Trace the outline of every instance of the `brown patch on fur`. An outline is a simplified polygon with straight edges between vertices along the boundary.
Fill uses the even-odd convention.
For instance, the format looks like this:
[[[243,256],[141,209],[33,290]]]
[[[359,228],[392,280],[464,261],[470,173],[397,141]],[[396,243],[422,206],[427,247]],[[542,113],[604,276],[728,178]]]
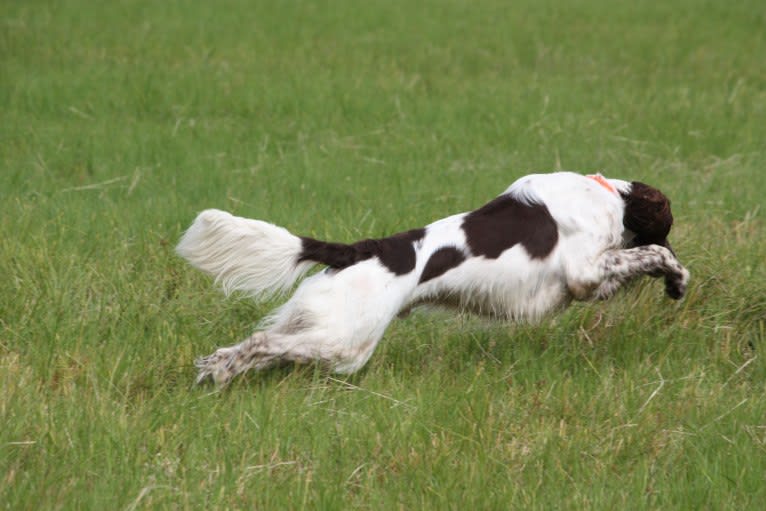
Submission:
[[[633,246],[641,246],[655,244],[669,247],[667,237],[673,223],[670,201],[660,190],[640,182],[632,182],[630,193],[621,193],[622,197],[625,203],[625,210],[623,218],[623,223],[626,228],[636,234],[633,242]]]
[[[467,243],[473,255],[494,259],[499,257],[501,253],[517,244],[521,243],[532,258],[543,259],[549,255],[558,241],[557,224],[544,204],[528,204],[508,195],[503,195],[465,216],[462,227],[466,234]]]
[[[414,243],[425,237],[425,228],[420,228],[396,234],[387,238],[362,240],[353,244],[331,243],[302,236],[302,251],[298,262],[308,260],[318,262],[338,270],[346,268],[361,261],[376,257],[389,271],[399,276],[410,272],[415,268],[416,258]]]
[[[466,259],[465,254],[460,250],[454,247],[442,247],[434,252],[427,261],[419,280],[419,284],[440,276],[449,270],[458,266]]]

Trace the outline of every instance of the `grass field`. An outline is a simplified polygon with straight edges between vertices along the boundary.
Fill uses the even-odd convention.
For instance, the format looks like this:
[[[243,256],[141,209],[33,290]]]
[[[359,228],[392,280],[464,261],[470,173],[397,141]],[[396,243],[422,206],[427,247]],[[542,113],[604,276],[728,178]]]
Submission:
[[[0,509],[762,509],[766,498],[766,253],[766,9],[762,1],[422,1],[219,2],[31,0],[0,4]],[[609,303],[579,304],[537,326],[499,324],[444,312],[420,313],[394,323],[365,370],[351,377],[336,377],[311,366],[247,375],[223,391],[194,386],[193,358],[243,338],[274,304],[226,298],[174,254],[173,245],[198,211],[211,206],[283,225],[300,234],[340,241],[385,235],[479,206],[524,173],[561,169],[592,171],[656,184],[673,199],[676,224],[670,240],[693,276],[687,299],[677,304],[664,297],[661,282],[641,281]]]

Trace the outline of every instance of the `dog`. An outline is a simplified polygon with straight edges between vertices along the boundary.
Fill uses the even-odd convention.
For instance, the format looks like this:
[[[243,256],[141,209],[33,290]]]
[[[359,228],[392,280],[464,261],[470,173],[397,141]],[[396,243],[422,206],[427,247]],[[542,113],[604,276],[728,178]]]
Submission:
[[[642,183],[567,172],[529,175],[516,180],[506,191],[478,209],[438,220],[426,226],[379,239],[367,239],[350,244],[333,243],[296,235],[267,222],[242,218],[214,209],[201,212],[181,238],[176,252],[198,269],[214,277],[226,294],[239,291],[261,299],[287,291],[316,263],[327,266],[302,281],[289,300],[268,316],[248,339],[197,360],[198,383],[210,376],[218,386],[227,384],[234,376],[249,370],[259,370],[284,362],[302,363],[319,362],[339,373],[353,373],[365,365],[392,319],[421,304],[444,305],[511,321],[535,321],[553,311],[563,309],[573,300],[608,299],[624,284],[640,276],[664,277],[666,294],[676,300],[684,295],[690,274],[677,258],[667,238],[673,222],[669,199],[657,189]]]

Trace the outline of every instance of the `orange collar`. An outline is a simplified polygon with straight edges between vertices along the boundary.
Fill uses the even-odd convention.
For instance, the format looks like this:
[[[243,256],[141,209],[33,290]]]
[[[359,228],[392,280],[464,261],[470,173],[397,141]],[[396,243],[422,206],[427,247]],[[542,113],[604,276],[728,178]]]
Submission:
[[[587,175],[586,177],[591,179],[595,181],[613,194],[617,194],[617,191],[614,186],[607,181],[601,174],[597,174],[595,175]]]

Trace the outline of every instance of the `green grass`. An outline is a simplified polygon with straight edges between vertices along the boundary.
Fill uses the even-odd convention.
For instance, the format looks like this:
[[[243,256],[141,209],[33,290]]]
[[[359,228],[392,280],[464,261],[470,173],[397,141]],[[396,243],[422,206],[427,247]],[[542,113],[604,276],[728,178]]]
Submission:
[[[0,509],[14,509],[761,509],[766,499],[766,237],[762,210],[766,188],[766,13],[761,1],[426,1],[226,2],[33,0],[0,5]],[[193,358],[242,339],[273,305],[225,298],[173,253],[174,243],[199,210],[212,206],[285,225],[296,233],[342,241],[387,234],[481,205],[524,173],[560,168],[595,172],[653,183],[672,197],[676,223],[671,239],[694,279],[684,302],[667,301],[658,282],[641,282],[609,303],[580,304],[538,326],[504,325],[447,313],[417,313],[393,324],[369,364],[357,376],[337,378],[311,366],[247,375],[222,392],[194,385]]]

